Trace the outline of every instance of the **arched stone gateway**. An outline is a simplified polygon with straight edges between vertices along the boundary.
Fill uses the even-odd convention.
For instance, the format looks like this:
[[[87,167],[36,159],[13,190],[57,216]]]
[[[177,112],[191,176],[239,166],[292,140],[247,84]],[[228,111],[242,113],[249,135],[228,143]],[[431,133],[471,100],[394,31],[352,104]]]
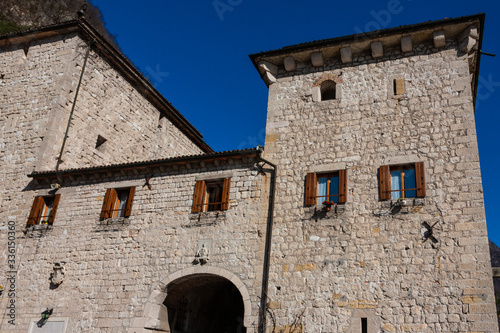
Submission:
[[[252,322],[250,297],[244,284],[236,275],[223,269],[211,267],[202,267],[198,266],[175,272],[165,279],[155,287],[146,304],[144,310],[143,317],[133,319],[129,333],[158,332],[187,332],[191,333],[206,332],[227,332],[244,333]]]

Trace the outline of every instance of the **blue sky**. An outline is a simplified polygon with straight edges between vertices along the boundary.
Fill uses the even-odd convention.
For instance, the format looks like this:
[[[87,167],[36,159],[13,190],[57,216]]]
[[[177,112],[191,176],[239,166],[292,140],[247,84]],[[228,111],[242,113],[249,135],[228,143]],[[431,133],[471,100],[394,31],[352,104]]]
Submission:
[[[268,90],[249,59],[249,54],[304,42],[452,17],[457,17],[486,12],[485,30],[483,36],[483,52],[498,54],[495,58],[482,55],[476,111],[476,121],[489,236],[496,244],[500,245],[500,211],[496,210],[495,195],[500,189],[499,165],[500,161],[498,144],[500,92],[500,0],[451,1],[421,0],[347,1],[217,0],[190,1],[154,0],[132,1],[93,0],[103,13],[109,31],[115,35],[124,53],[151,81],[160,92],[202,133],[207,143],[217,151],[254,147],[264,142]]]

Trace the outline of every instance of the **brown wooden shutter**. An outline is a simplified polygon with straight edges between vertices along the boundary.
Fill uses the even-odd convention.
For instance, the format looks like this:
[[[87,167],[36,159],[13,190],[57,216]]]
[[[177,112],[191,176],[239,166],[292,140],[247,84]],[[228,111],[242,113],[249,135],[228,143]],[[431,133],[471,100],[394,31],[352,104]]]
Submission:
[[[44,203],[43,197],[39,196],[36,196],[33,201],[32,207],[30,213],[27,224],[29,225],[33,225],[37,224],[40,218]]]
[[[115,190],[110,188],[106,190],[106,193],[103,202],[103,204],[100,218],[103,219],[112,217],[111,216],[111,211],[110,211],[112,203],[114,203],[114,199],[112,202],[111,198],[113,195],[113,190],[115,194],[115,195],[114,195],[116,199],[116,191]]]
[[[61,196],[60,194],[56,194],[54,198],[52,210],[51,212],[48,220],[48,224],[53,224],[56,214],[59,202]]]
[[[343,203],[347,202],[347,169],[343,169],[345,170],[339,170],[339,198],[338,203]]]
[[[132,206],[136,188],[135,186],[132,186],[129,191],[129,193],[127,198],[126,209],[125,207],[124,217],[129,217],[131,214]]]
[[[316,195],[317,177],[316,173],[308,173],[306,176],[306,180],[305,201],[305,205],[307,206],[311,206],[316,204]]]
[[[425,177],[424,162],[416,162],[415,165],[416,187],[417,185],[417,197],[424,197],[426,196]]]
[[[193,201],[192,212],[202,212],[203,210],[203,206],[202,206],[206,192],[206,185],[205,181],[197,181],[195,185],[195,189]]]
[[[384,166],[380,166],[379,173],[379,178],[380,182],[379,186],[380,192],[380,200],[387,200],[391,198],[391,194],[390,189],[391,189],[390,178],[390,169],[388,165],[382,165]]]
[[[227,210],[229,207],[229,200],[230,188],[231,178],[225,178],[223,184],[222,201],[221,206],[221,210]]]

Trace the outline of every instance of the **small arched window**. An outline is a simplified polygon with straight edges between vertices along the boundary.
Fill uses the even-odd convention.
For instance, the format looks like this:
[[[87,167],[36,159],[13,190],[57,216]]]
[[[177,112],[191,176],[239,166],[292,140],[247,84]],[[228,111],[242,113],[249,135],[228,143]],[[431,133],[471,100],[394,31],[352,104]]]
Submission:
[[[336,99],[336,84],[334,81],[330,80],[325,80],[321,85],[321,101],[331,100]]]

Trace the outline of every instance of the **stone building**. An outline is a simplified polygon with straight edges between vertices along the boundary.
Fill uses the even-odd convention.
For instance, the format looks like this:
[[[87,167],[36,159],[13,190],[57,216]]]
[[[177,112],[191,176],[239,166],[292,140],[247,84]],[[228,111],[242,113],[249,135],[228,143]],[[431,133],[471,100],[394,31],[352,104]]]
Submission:
[[[1,167],[0,240],[0,276],[2,317],[0,331],[10,332],[498,332],[474,120],[474,112],[484,15],[474,15],[295,45],[250,56],[270,91],[265,147],[216,153],[203,141],[201,134],[83,19],[0,37]]]

